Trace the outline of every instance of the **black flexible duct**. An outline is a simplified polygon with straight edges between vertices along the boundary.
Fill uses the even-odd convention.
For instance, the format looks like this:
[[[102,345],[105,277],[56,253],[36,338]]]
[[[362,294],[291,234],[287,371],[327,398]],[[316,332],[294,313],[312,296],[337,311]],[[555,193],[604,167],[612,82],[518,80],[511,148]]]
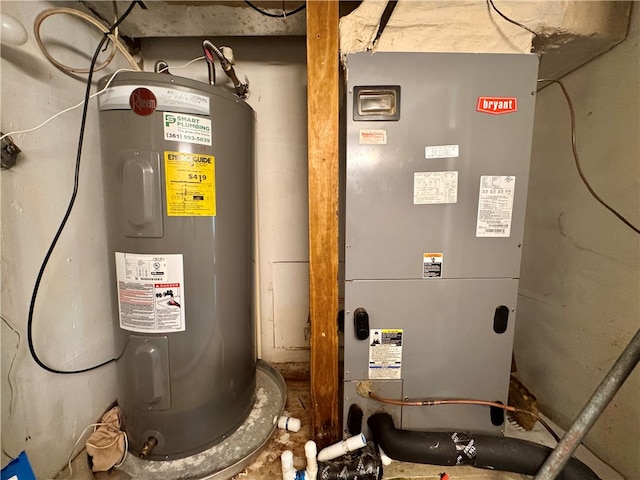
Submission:
[[[414,431],[396,429],[391,416],[386,413],[378,413],[370,416],[367,422],[375,440],[390,458],[401,461],[449,466],[458,465],[468,465],[480,468],[513,472],[528,475],[535,475],[553,449],[530,442],[512,438],[484,434]],[[571,458],[557,480],[601,480],[592,470],[575,458]]]

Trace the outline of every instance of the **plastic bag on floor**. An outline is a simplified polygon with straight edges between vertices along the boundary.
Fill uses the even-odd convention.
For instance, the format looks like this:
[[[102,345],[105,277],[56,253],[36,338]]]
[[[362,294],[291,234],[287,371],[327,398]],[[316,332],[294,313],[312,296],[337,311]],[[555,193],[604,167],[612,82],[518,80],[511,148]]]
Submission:
[[[327,462],[318,462],[318,469],[317,480],[381,480],[383,472],[381,459],[372,442],[368,442],[364,448],[358,451]]]

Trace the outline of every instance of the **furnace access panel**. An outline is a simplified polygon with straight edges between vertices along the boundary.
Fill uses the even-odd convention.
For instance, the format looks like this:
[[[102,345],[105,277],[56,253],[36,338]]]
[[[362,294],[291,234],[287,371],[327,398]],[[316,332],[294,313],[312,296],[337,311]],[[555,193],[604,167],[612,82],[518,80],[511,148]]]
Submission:
[[[462,429],[474,431],[500,431],[503,426],[503,411],[480,406],[395,407],[360,397],[355,391],[359,382],[367,381],[380,396],[397,399],[474,399],[507,402],[528,179],[538,62],[535,55],[509,54],[379,53],[355,53],[347,56],[347,123],[345,245],[345,311],[344,418],[347,431],[350,407],[355,404],[365,412],[364,433],[368,414],[381,409],[392,413],[397,427],[412,429]]]

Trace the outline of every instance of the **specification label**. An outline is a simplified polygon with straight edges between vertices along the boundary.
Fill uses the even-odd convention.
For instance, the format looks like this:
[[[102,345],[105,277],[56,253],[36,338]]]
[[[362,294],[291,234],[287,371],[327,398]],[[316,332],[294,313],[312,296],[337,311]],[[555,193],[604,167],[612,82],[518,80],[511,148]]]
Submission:
[[[440,145],[436,146],[425,146],[425,159],[444,158],[455,158],[459,157],[459,145]]]
[[[402,353],[402,347],[403,329],[371,329],[369,339],[370,343],[369,352],[369,370],[368,375],[369,379],[401,379]]]
[[[156,254],[150,255],[115,252],[120,327],[125,330],[144,333],[163,333],[185,331],[183,258],[182,254]]]
[[[515,176],[481,176],[479,193],[478,210],[476,232],[476,237],[509,237],[512,219],[513,204],[515,189]]]
[[[195,116],[163,112],[164,138],[166,140],[198,144],[212,146],[212,133],[211,120]]]
[[[458,179],[458,171],[447,171],[445,172],[414,172],[414,187],[413,204],[434,204],[457,203]]]
[[[215,160],[213,156],[199,154],[165,151],[166,192],[167,216],[216,216],[215,168]]]

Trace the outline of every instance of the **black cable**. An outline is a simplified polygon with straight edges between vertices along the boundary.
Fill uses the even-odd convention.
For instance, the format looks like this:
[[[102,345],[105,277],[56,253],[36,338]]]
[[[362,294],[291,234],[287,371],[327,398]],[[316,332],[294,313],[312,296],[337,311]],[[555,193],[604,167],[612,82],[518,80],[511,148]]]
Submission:
[[[514,20],[510,18],[505,15],[494,5],[493,0],[487,0],[487,2],[495,11],[501,17],[508,22],[513,24],[533,34],[537,38],[539,37],[539,33],[530,28],[525,25]]]
[[[64,229],[72,211],[78,192],[80,167],[84,135],[93,73],[97,60],[102,48],[108,37],[124,20],[139,2],[134,0],[120,18],[105,32],[94,53],[89,70],[87,81],[77,149],[73,191],[67,209],[40,267],[33,290],[30,303],[27,326],[27,335],[29,350],[34,361],[45,370],[57,374],[78,374],[96,369],[115,361],[118,357],[112,358],[97,365],[78,370],[66,371],[59,370],[48,366],[39,358],[35,350],[33,340],[33,314],[38,291],[44,272],[61,234]]]
[[[263,15],[274,18],[285,18],[289,16],[293,15],[301,11],[306,8],[306,3],[304,3],[300,6],[288,12],[282,11],[282,14],[274,14],[261,9],[254,4],[250,0],[245,0],[245,3],[253,9]]]
[[[372,43],[374,47],[376,46],[378,41],[387,25],[388,22],[393,12],[397,5],[398,0],[389,0],[381,16],[380,23],[375,37]]]
[[[595,191],[590,184],[583,172],[577,151],[576,136],[576,118],[573,103],[564,85],[560,80],[552,79],[539,79],[538,82],[551,82],[559,85],[564,95],[568,105],[570,113],[571,125],[571,138],[572,150],[576,168],[581,179],[590,193],[596,200],[636,233],[640,234],[640,229],[634,225],[616,210],[605,202]]]

